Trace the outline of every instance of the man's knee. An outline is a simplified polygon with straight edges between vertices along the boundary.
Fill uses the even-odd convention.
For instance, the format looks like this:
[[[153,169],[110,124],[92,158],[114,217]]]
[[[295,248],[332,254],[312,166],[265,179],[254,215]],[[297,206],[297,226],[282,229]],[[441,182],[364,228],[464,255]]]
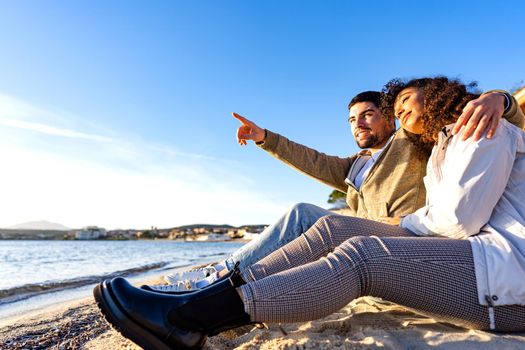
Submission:
[[[293,205],[291,209],[288,211],[292,212],[303,213],[317,211],[322,208],[319,207],[309,203],[298,203],[294,205]]]

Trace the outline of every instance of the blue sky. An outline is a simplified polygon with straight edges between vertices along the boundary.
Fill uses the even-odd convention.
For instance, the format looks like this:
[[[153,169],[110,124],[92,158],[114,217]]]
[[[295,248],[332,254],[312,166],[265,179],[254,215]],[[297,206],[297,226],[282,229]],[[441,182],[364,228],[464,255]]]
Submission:
[[[234,138],[238,122],[229,115],[234,110],[262,126],[329,154],[344,156],[358,151],[346,123],[348,100],[362,90],[378,89],[391,78],[441,74],[478,81],[481,89],[501,88],[509,90],[525,84],[525,47],[521,45],[525,7],[522,1],[508,1],[498,5],[487,1],[377,1],[372,3],[347,1],[0,1],[0,158],[1,228],[32,220],[50,220],[71,227],[98,225],[110,228],[167,227],[195,223],[270,223],[295,202],[310,202],[325,207],[330,189],[283,165],[252,144],[241,149]]]

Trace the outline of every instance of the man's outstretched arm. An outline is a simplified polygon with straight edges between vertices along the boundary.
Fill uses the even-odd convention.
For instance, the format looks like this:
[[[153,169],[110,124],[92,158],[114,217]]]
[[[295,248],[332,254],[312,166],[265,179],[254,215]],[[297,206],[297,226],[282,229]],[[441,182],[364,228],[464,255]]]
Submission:
[[[253,122],[241,116],[236,113],[232,113],[233,117],[237,119],[241,124],[237,131],[237,140],[240,145],[246,145],[248,141],[252,141],[278,159],[295,169],[342,192],[346,193],[348,187],[344,181],[352,164],[356,157],[342,158],[334,156],[330,156],[289,140],[281,135],[266,130],[260,127]]]

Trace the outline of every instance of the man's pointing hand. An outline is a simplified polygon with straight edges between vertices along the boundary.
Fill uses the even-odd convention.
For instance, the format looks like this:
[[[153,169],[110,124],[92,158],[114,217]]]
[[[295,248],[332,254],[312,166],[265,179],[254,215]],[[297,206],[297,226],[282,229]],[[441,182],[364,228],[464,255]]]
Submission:
[[[265,130],[249,120],[234,112],[233,111],[232,116],[241,122],[242,125],[237,129],[237,140],[240,145],[246,145],[248,140],[252,140],[254,142],[259,142],[264,141],[265,137]]]

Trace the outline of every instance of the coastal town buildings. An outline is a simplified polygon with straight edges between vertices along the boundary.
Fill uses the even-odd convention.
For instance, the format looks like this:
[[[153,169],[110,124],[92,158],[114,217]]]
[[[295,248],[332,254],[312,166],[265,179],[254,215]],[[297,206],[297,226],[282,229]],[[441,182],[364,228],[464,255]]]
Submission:
[[[235,227],[227,225],[212,225],[198,224],[173,228],[160,229],[155,227],[146,230],[126,229],[107,230],[97,226],[89,226],[81,229],[68,231],[48,230],[8,229],[0,229],[0,240],[96,240],[100,239],[107,240],[130,240],[143,239],[150,240],[161,239],[183,241],[204,241],[211,242],[222,241],[251,240],[264,230],[267,225],[247,225],[239,227]]]
[[[100,228],[96,226],[89,226],[84,228],[83,228],[75,232],[75,239],[80,240],[86,240],[97,239],[102,238],[107,236],[107,232],[104,228]]]

